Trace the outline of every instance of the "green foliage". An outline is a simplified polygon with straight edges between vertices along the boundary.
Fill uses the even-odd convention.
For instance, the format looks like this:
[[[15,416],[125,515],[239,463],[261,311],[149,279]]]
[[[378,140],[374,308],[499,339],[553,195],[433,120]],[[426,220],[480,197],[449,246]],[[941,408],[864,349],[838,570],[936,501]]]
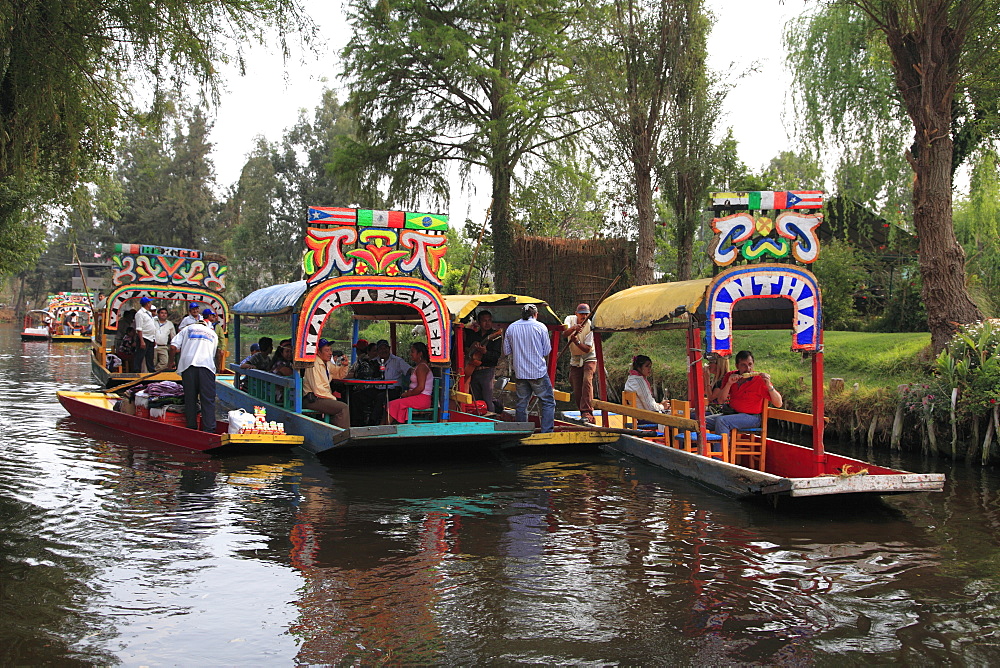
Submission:
[[[957,199],[954,205],[954,219],[956,236],[966,252],[966,264],[970,290],[980,297],[977,301],[981,308],[994,314],[1000,314],[1000,172],[996,150],[990,149],[977,152],[973,159],[968,198]]]
[[[66,204],[80,181],[90,181],[112,157],[119,132],[131,115],[131,90],[144,83],[147,89],[160,90],[169,84],[178,88],[193,81],[214,92],[217,63],[236,57],[239,62],[242,43],[263,41],[272,31],[284,35],[311,29],[311,24],[302,13],[298,0],[212,0],[205,2],[166,0],[154,3],[42,0],[31,2],[0,0],[0,231],[0,272],[10,271],[18,264],[5,261],[7,257],[30,258],[42,238],[25,212],[53,204]],[[177,193],[174,208],[186,206],[183,193]]]
[[[860,286],[867,278],[860,253],[847,243],[839,240],[833,240],[823,244],[819,259],[809,267],[817,277],[822,288],[822,297],[824,328],[834,330],[851,329],[851,323],[859,316],[854,307],[854,300]]]
[[[824,185],[823,173],[818,161],[812,156],[805,153],[799,154],[793,151],[781,151],[778,155],[773,157],[761,176],[766,184],[765,190],[809,190],[822,189]]]
[[[550,151],[544,153],[540,169],[529,172],[523,185],[517,190],[512,202],[514,217],[528,235],[568,238],[593,238],[603,230],[607,201],[600,191],[594,157],[566,142],[560,142]]]
[[[449,161],[458,161],[467,177],[475,167],[486,170],[492,182],[492,241],[495,251],[494,274],[499,285],[512,285],[516,269],[512,263],[513,233],[510,223],[511,182],[523,157],[578,130],[572,111],[583,101],[573,94],[571,78],[564,51],[576,7],[554,0],[451,0],[430,5],[419,0],[355,0],[347,12],[355,34],[342,55],[350,90],[349,104],[359,120],[358,140],[343,144],[332,167],[361,183],[386,184],[388,201],[411,204],[429,199],[432,205],[445,199],[449,191],[446,169]]]
[[[913,266],[901,268],[891,286],[891,292],[888,297],[884,311],[869,326],[869,330],[877,332],[927,332],[927,315],[921,296],[922,288],[919,274]]]

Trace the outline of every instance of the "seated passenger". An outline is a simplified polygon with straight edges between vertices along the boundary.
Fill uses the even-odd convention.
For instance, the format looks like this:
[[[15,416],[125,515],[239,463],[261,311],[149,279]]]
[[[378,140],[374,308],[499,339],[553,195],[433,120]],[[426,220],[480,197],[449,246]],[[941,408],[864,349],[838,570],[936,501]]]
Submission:
[[[669,411],[669,400],[662,404],[655,401],[649,380],[652,370],[652,363],[650,357],[643,355],[638,355],[633,358],[633,363],[623,391],[630,391],[636,394],[638,409],[663,413]]]
[[[293,349],[290,343],[282,343],[278,348],[270,362],[270,372],[277,375],[284,376],[291,376],[293,373],[292,360],[293,362]]]
[[[303,386],[304,393],[303,408],[309,410],[331,415],[336,426],[345,429],[350,427],[350,418],[348,405],[334,398],[330,385],[330,362],[333,352],[329,341],[320,338],[319,346],[314,364],[305,371]]]
[[[771,406],[779,409],[782,405],[782,397],[774,388],[769,373],[754,372],[754,360],[751,352],[746,350],[738,352],[735,358],[736,370],[728,373],[723,379],[720,399],[724,405],[722,414],[707,416],[706,423],[708,430],[720,434],[727,433],[731,430],[755,429],[761,426],[761,416],[765,399],[769,401]]]
[[[400,379],[410,373],[410,365],[400,357],[391,353],[390,345],[387,340],[379,340],[376,345],[376,356],[379,361],[383,377],[387,382],[386,386],[389,400],[399,398],[403,389],[398,386]]]
[[[271,370],[271,356],[273,352],[273,340],[269,337],[260,337],[258,342],[259,350],[243,363],[240,366],[247,369],[251,368],[267,372]]]
[[[411,374],[409,389],[402,393],[400,397],[388,403],[386,414],[387,424],[404,423],[407,419],[408,409],[424,410],[431,407],[434,377],[429,365],[429,355],[426,343],[416,342],[410,346],[410,356],[415,366]]]
[[[254,343],[250,345],[249,353],[240,363],[241,368],[250,368],[242,366],[245,364],[248,364],[250,359],[252,358],[255,353],[259,352],[260,348],[259,343]]]

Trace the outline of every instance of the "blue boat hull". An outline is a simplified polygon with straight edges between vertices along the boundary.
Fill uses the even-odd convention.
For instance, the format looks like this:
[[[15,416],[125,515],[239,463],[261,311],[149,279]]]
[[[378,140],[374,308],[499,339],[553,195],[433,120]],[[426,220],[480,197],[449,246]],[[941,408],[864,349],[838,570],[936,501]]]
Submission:
[[[534,424],[496,421],[492,422],[449,422],[385,425],[342,429],[321,421],[262,401],[236,388],[230,378],[220,378],[217,382],[217,399],[230,406],[252,412],[254,407],[262,405],[266,407],[268,421],[283,422],[286,433],[304,436],[303,447],[316,454],[334,450],[341,451],[363,448],[402,446],[419,446],[439,448],[454,445],[491,447],[504,442],[516,443],[534,431]]]

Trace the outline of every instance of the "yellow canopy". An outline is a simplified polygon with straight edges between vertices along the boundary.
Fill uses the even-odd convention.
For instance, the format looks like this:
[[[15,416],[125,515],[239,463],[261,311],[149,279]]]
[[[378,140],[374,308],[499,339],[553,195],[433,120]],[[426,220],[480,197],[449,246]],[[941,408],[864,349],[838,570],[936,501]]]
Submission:
[[[520,317],[520,309],[502,308],[527,304],[536,304],[539,308],[539,320],[546,324],[562,324],[560,320],[544,300],[526,296],[507,294],[481,294],[477,295],[442,295],[454,322],[461,321],[481,306],[494,312],[494,320],[501,322],[510,322]],[[505,314],[501,317],[499,311]]]
[[[712,281],[710,278],[637,286],[612,294],[601,303],[593,317],[594,327],[600,330],[630,330],[645,329],[664,319],[680,306],[684,306],[688,313],[694,313],[702,306],[705,294]]]

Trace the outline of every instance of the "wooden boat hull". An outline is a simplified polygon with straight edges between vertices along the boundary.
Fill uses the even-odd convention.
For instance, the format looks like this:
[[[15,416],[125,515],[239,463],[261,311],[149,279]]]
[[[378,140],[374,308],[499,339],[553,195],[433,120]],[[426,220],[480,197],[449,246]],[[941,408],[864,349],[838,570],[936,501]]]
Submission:
[[[322,421],[267,403],[268,418],[284,423],[286,432],[302,436],[304,440],[303,447],[316,454],[334,450],[341,451],[380,447],[411,446],[446,448],[456,445],[486,447],[505,442],[517,441],[533,432],[534,425],[527,423],[503,422],[449,422],[385,425],[342,429]],[[217,399],[225,404],[249,411],[265,402],[236,388],[230,378],[219,378],[217,382]]]
[[[539,418],[535,416],[529,416],[532,426],[536,429],[531,433],[520,438],[520,446],[545,447],[569,446],[578,447],[608,445],[616,442],[620,434],[585,427],[566,421],[556,420],[554,424],[554,431],[549,433],[543,433],[539,431]],[[450,411],[450,421],[457,422],[495,422],[499,420],[485,416],[479,416],[459,411]]]
[[[49,341],[51,338],[50,334],[47,333],[33,332],[26,330],[21,332],[21,341]]]
[[[242,446],[263,445],[286,448],[302,444],[302,438],[294,435],[268,435],[228,434],[228,421],[218,421],[215,433],[204,432],[152,419],[114,411],[113,407],[116,397],[97,392],[77,392],[60,391],[56,394],[61,404],[73,417],[96,423],[120,432],[196,451],[205,451],[230,446]]]
[[[64,334],[53,334],[50,339],[54,342],[64,342],[87,343],[92,343],[92,339],[90,336],[73,334],[68,335]]]
[[[606,446],[614,451],[640,459],[738,498],[797,497],[860,494],[884,495],[943,490],[945,475],[932,473],[922,474],[886,468],[832,453],[826,453],[825,469],[830,473],[818,476],[809,474],[815,465],[814,451],[810,448],[768,438],[766,471],[760,471],[704,457],[637,437],[623,435],[616,443]]]

